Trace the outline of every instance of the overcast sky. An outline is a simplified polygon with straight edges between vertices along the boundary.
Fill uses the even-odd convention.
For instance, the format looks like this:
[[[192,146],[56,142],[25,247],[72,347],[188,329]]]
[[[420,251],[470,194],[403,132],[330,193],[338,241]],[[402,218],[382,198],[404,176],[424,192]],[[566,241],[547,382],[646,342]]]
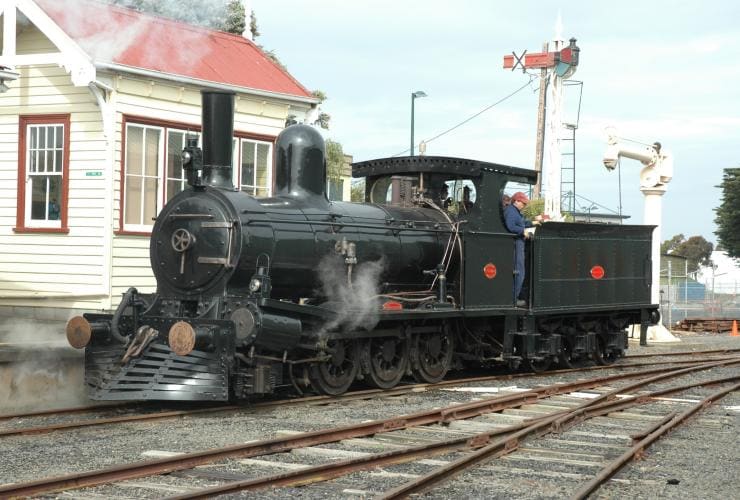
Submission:
[[[740,78],[740,3],[732,1],[638,1],[606,2],[521,0],[517,2],[462,0],[447,2],[432,0],[355,1],[331,0],[251,0],[262,35],[256,42],[274,51],[296,79],[310,89],[322,89],[329,97],[323,109],[332,115],[329,137],[339,142],[356,161],[395,155],[409,148],[411,91],[423,90],[429,97],[416,100],[415,142],[435,136],[516,91],[530,80],[526,73],[502,69],[503,56],[515,51],[541,52],[542,44],[555,36],[558,16],[562,19],[562,38],[576,37],[581,51],[580,65],[572,78],[583,82],[582,91],[566,93],[566,121],[574,122],[579,98],[581,102],[576,141],[576,194],[616,211],[619,205],[619,174],[605,171],[601,160],[606,144],[605,127],[614,125],[621,136],[649,143],[659,141],[674,155],[674,177],[663,199],[663,240],[675,234],[700,235],[715,243],[714,209],[720,204],[722,169],[740,166],[740,100],[737,95]],[[538,80],[534,80],[528,87],[464,125],[428,144],[427,155],[456,156],[534,168]],[[623,159],[621,177],[623,213],[631,216],[630,223],[643,222],[643,197],[639,190],[639,162]]]

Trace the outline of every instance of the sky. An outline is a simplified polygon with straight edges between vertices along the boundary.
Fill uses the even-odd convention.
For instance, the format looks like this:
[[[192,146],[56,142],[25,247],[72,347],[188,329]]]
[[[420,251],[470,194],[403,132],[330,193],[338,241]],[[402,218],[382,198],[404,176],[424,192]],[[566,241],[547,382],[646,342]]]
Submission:
[[[294,77],[310,90],[321,89],[328,97],[321,109],[331,115],[331,127],[325,136],[341,143],[345,152],[358,161],[409,153],[412,91],[422,90],[429,96],[415,100],[415,143],[426,139],[428,155],[456,156],[533,169],[535,156],[539,76],[503,69],[503,55],[541,52],[543,43],[554,39],[560,18],[562,39],[576,38],[581,51],[579,67],[571,79],[584,83],[567,88],[563,121],[576,124],[576,192],[581,210],[595,203],[604,207],[593,211],[618,211],[621,197],[622,213],[630,216],[627,223],[643,223],[643,196],[639,190],[640,162],[623,158],[620,171],[607,172],[602,163],[608,127],[615,127],[618,136],[649,144],[657,141],[674,156],[674,175],[663,198],[662,240],[682,232],[687,237],[699,235],[716,244],[715,209],[720,205],[723,168],[740,167],[740,100],[737,96],[740,77],[740,3],[732,1],[578,1],[521,1],[353,0],[251,0],[261,35],[255,42],[274,52]],[[479,116],[437,139],[429,140],[489,107]]]

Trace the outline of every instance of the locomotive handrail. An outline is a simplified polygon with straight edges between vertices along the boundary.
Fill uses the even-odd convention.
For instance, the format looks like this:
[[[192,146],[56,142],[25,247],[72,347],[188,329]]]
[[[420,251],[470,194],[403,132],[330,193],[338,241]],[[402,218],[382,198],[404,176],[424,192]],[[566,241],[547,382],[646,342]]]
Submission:
[[[379,229],[395,231],[419,231],[448,233],[452,230],[442,229],[437,229],[433,227],[427,228],[421,228],[402,226],[394,226],[392,227],[368,224],[362,224],[322,221],[299,220],[281,219],[271,219],[269,220],[249,220],[243,223],[243,225],[253,225],[261,223],[271,223],[304,224],[316,225],[335,226],[356,228]],[[432,223],[428,221],[406,221],[422,224],[445,225],[451,226],[455,224],[445,221],[436,221]],[[460,224],[468,221],[456,221]]]
[[[201,218],[212,219],[215,217],[211,214],[172,214],[168,215],[169,220],[180,219],[186,219]]]

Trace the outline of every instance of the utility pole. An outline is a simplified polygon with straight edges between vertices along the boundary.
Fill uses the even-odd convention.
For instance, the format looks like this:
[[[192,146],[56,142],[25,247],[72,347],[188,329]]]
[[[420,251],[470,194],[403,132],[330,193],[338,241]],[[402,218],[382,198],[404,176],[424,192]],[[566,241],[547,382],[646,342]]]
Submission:
[[[541,198],[542,172],[545,131],[546,119],[545,121],[546,103],[547,79],[547,68],[542,67],[540,77],[537,123],[537,136],[534,168],[538,175],[536,184],[534,186],[532,196],[534,198]],[[549,45],[546,41],[543,45],[542,52],[547,54]]]

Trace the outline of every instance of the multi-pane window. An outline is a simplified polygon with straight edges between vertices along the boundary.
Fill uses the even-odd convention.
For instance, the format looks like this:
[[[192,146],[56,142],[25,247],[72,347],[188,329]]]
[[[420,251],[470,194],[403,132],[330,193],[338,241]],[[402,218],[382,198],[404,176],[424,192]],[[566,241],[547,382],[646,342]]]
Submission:
[[[16,230],[36,229],[47,230],[66,229],[66,179],[68,167],[67,146],[69,134],[69,115],[51,115],[49,116],[21,116],[20,121],[20,142],[22,147],[19,153],[19,185],[18,198],[23,201],[18,206]]]
[[[30,196],[26,197],[28,222],[48,222],[60,220],[60,206],[62,182],[62,172],[64,147],[63,142],[64,130],[62,125],[28,125],[28,131],[27,156],[29,191]]]
[[[181,154],[189,138],[199,135],[187,130],[166,125],[158,125],[157,122],[141,123],[131,121],[126,124],[123,199],[123,231],[150,232],[153,225],[153,220],[165,204],[177,194],[187,188],[186,174],[183,168]],[[234,138],[234,185],[250,195],[267,196],[271,195],[272,175],[272,143],[242,138]]]
[[[240,189],[248,194],[260,197],[270,196],[271,192],[272,148],[272,143],[251,140],[247,139],[240,139]]]
[[[163,128],[128,123],[126,131],[125,179],[124,202],[124,225],[131,230],[149,230],[153,224],[153,220],[161,206],[162,193],[160,187],[160,167],[164,150],[162,138]]]

